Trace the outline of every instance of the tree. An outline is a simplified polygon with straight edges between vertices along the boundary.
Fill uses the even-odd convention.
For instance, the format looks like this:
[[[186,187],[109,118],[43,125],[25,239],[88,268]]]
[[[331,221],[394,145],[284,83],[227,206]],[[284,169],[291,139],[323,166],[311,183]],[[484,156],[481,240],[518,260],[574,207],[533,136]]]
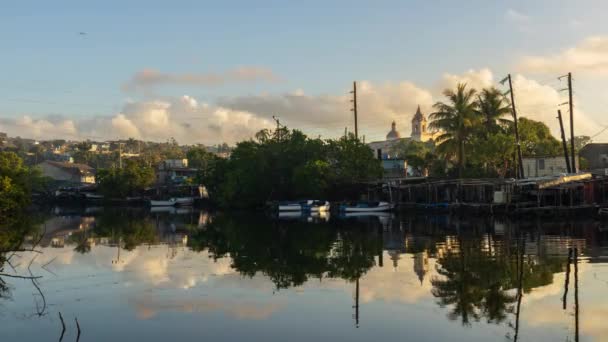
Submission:
[[[380,162],[375,159],[369,147],[353,136],[343,137],[338,140],[311,139],[298,130],[290,130],[284,127],[272,132],[265,130],[258,132],[256,139],[238,143],[233,150],[229,160],[221,161],[216,157],[209,160],[213,162],[205,175],[201,175],[200,179],[208,188],[211,198],[223,206],[255,207],[263,205],[269,200],[284,200],[322,196],[327,198],[339,193],[338,189],[351,191],[355,186],[381,176],[382,170]]]
[[[522,117],[518,119],[518,126],[520,139],[520,143],[522,148],[522,155],[526,157],[543,156],[559,156],[562,152],[562,148],[560,142],[554,137],[552,135],[549,128],[542,122]]]
[[[152,168],[141,164],[133,160],[126,160],[123,169],[118,168],[102,169],[97,172],[96,180],[99,187],[99,191],[105,196],[109,198],[122,198],[142,191],[153,184],[155,180],[155,174]]]
[[[462,177],[466,161],[465,156],[465,146],[470,139],[476,127],[481,121],[478,109],[478,104],[475,100],[476,91],[473,89],[467,89],[465,84],[458,84],[456,91],[450,90],[444,90],[444,96],[448,98],[449,103],[439,102],[435,103],[434,107],[435,111],[429,117],[433,120],[428,127],[442,131],[437,138],[438,143],[437,150],[448,157],[455,155],[458,168],[459,177]]]
[[[496,88],[482,89],[481,95],[478,98],[478,113],[481,117],[483,124],[480,128],[483,127],[483,132],[486,137],[490,135],[500,132],[503,128],[511,123],[511,121],[504,118],[506,116],[511,114],[511,107],[504,99],[503,94]]]
[[[408,166],[413,168],[418,175],[426,175],[433,164],[438,159],[434,152],[434,147],[432,143],[427,143],[423,142],[402,140],[394,146],[392,147],[391,152],[394,155],[407,161]]]
[[[208,152],[202,147],[193,147],[188,150],[186,154],[186,158],[188,159],[188,163],[189,167],[195,168],[202,169],[206,168],[209,162],[214,156],[212,153]]]
[[[575,153],[577,153],[586,145],[592,142],[592,141],[591,137],[587,136],[576,136],[575,135],[574,140]],[[570,139],[569,138],[566,145],[570,146]]]
[[[42,190],[44,186],[45,182],[38,169],[33,169],[26,166],[21,158],[12,152],[0,152],[0,218],[7,213],[16,211],[23,208],[29,204],[32,192]]]

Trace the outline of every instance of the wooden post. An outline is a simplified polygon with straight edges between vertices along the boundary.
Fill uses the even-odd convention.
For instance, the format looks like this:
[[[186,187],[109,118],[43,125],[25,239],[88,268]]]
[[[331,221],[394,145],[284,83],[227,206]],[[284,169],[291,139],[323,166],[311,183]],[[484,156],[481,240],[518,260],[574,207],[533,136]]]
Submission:
[[[351,93],[353,94],[353,98],[351,101],[353,102],[353,106],[352,110],[354,114],[354,120],[355,138],[359,139],[358,138],[358,121],[357,102],[357,93],[356,82],[357,81],[353,82],[353,90]]]
[[[572,173],[572,169],[570,163],[570,161],[568,155],[568,151],[566,139],[564,130],[562,117],[561,110],[558,110],[558,118],[560,126],[561,135],[563,151],[564,151],[564,155],[568,173]]]
[[[522,159],[521,147],[519,137],[518,125],[518,121],[514,98],[514,94],[512,85],[511,74],[508,75],[508,80],[510,91],[511,102],[512,110],[514,121],[515,137],[516,139],[517,153],[519,168],[519,174],[520,178],[525,178]]]
[[[574,135],[574,131],[573,108],[573,100],[572,79],[572,75],[569,71],[568,76],[569,101],[570,121],[570,133],[571,143],[570,141],[571,147],[571,164],[572,170],[575,174],[577,171],[575,161],[575,154]]]

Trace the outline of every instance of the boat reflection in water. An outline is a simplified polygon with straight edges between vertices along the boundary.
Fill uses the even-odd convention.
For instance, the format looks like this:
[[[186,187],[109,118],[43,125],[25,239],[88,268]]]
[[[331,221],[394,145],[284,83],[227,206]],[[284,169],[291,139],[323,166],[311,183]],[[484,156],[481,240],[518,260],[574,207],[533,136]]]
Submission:
[[[131,340],[162,341],[177,337],[180,341],[253,339],[310,341],[330,339],[364,341],[380,338],[388,339],[481,341],[496,340],[540,341],[545,340],[605,340],[608,330],[602,319],[607,314],[608,254],[608,233],[601,222],[586,220],[558,221],[512,221],[488,218],[437,216],[408,216],[385,213],[302,216],[272,218],[254,214],[212,214],[191,208],[163,210],[159,208],[123,209],[101,208],[91,211],[59,208],[47,216],[32,215],[14,220],[0,230],[1,259],[0,294],[2,336],[7,340],[38,341],[61,335],[62,327],[57,315],[61,312],[66,324],[64,340],[76,340],[75,318],[79,319],[83,340]]]

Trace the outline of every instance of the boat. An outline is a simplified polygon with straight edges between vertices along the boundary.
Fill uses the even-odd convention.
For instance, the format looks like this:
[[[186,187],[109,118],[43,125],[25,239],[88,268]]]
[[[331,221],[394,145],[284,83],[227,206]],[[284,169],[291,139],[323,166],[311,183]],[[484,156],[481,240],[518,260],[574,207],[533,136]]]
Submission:
[[[302,201],[280,202],[278,206],[278,211],[294,211],[299,212],[297,211],[312,212],[320,212],[329,211],[330,207],[330,203],[328,201],[316,200],[306,200]]]
[[[347,212],[379,212],[392,210],[395,207],[390,203],[381,201],[379,202],[363,201],[361,202],[348,203],[340,205],[340,211]]]
[[[303,202],[299,201],[300,202],[279,202],[278,206],[278,210],[281,211],[302,211],[303,209]]]
[[[90,200],[102,200],[104,197],[105,196],[97,194],[91,193],[84,193],[85,199]]]
[[[304,205],[304,210],[309,211],[312,213],[321,212],[326,212],[330,210],[330,204],[328,201],[314,200],[310,200],[305,204]]]
[[[175,204],[179,206],[192,206],[194,201],[194,198],[192,197],[177,197],[179,198],[175,198]]]
[[[166,207],[175,206],[176,204],[177,203],[175,198],[172,198],[168,200],[150,200],[150,205],[154,207]]]

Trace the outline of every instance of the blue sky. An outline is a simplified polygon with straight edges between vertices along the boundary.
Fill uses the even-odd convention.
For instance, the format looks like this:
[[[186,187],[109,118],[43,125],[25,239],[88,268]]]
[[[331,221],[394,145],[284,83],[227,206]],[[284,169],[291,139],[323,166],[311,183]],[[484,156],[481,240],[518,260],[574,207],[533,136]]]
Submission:
[[[422,88],[435,88],[445,73],[458,75],[469,71],[490,68],[495,82],[508,72],[518,73],[519,61],[526,56],[551,56],[576,46],[587,38],[607,35],[602,16],[608,9],[606,1],[548,1],[480,1],[316,1],[296,2],[274,1],[107,1],[90,4],[84,1],[21,1],[4,4],[0,16],[0,52],[2,56],[0,86],[0,118],[15,119],[27,115],[34,120],[50,117],[77,120],[101,116],[111,117],[125,110],[125,102],[167,101],[185,94],[202,103],[214,104],[219,99],[301,91],[311,96],[327,95],[340,96],[346,92],[353,80],[366,80],[373,84],[412,82]],[[255,82],[225,82],[220,85],[182,84],[178,82],[154,87],[144,92],[129,92],[121,88],[138,71],[150,69],[169,74],[222,74],[241,67],[265,68],[277,76],[275,80]],[[586,75],[576,78],[581,100],[590,117],[600,120],[597,113],[607,101],[598,100],[608,94],[601,87],[605,79]],[[534,74],[525,69],[523,76],[554,87],[557,74],[547,73]],[[258,117],[268,119],[270,114],[255,113]]]

